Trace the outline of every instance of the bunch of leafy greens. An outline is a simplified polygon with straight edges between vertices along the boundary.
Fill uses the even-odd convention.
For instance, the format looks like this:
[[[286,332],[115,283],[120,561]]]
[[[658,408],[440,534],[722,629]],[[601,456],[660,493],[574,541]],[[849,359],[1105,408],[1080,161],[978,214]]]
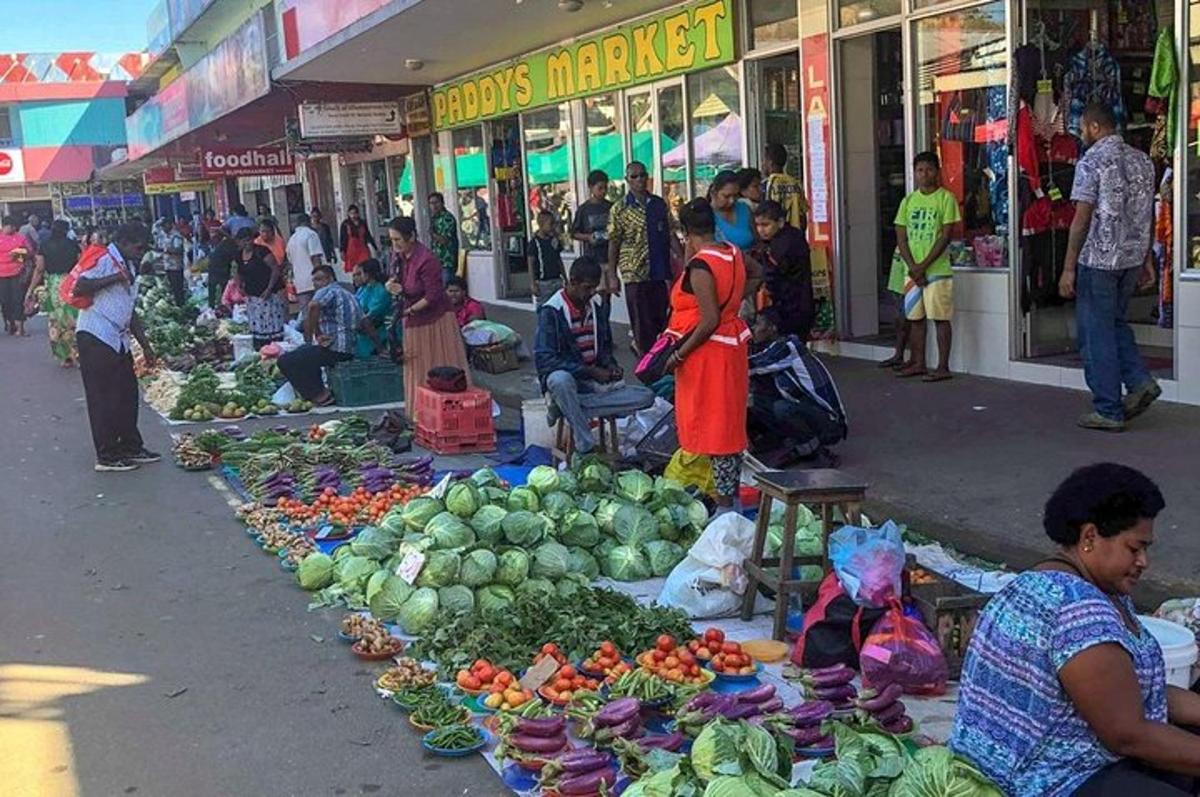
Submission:
[[[630,596],[610,590],[580,586],[567,601],[555,601],[536,591],[516,595],[514,601],[501,600],[495,610],[488,610],[494,596],[476,597],[477,613],[468,615],[444,609],[425,629],[426,636],[410,645],[410,656],[436,663],[442,676],[448,678],[480,657],[516,672],[528,666],[535,651],[548,642],[555,642],[571,660],[583,659],[607,639],[623,650],[641,650],[651,647],[659,634],[666,633],[686,640],[693,632],[686,615],[678,610],[641,606]]]

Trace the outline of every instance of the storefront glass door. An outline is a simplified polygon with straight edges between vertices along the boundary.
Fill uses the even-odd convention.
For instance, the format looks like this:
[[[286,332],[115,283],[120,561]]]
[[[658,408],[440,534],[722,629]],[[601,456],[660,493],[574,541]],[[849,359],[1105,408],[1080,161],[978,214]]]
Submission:
[[[802,174],[802,146],[800,92],[800,67],[797,52],[788,53],[751,62],[748,92],[756,101],[751,107],[758,107],[757,138],[747,159],[750,163],[759,164],[766,146],[773,144],[783,145],[788,153],[787,172],[799,178]]]
[[[899,307],[886,288],[895,244],[894,219],[905,190],[907,160],[902,92],[903,54],[901,30],[897,26],[836,41],[839,73],[841,174],[843,262],[847,263],[843,296],[848,305],[846,317],[850,338],[871,339],[883,336],[890,340]]]
[[[674,211],[688,194],[688,165],[690,161],[684,114],[682,84],[676,81],[626,93],[626,126],[628,138],[629,161],[638,161],[646,165],[651,177],[650,190],[663,196]]]

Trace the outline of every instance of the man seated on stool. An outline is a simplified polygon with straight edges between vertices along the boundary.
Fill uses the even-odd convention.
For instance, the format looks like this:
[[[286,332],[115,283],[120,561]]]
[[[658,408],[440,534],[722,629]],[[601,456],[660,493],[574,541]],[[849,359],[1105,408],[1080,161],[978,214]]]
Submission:
[[[572,264],[566,286],[555,293],[538,309],[535,349],[535,361],[542,390],[549,395],[548,421],[552,426],[561,416],[571,425],[576,454],[586,454],[597,446],[589,424],[592,418],[629,415],[653,405],[656,396],[648,387],[625,385],[622,372],[613,355],[613,341],[607,305],[596,295],[602,273],[600,264],[592,256],[581,256]]]

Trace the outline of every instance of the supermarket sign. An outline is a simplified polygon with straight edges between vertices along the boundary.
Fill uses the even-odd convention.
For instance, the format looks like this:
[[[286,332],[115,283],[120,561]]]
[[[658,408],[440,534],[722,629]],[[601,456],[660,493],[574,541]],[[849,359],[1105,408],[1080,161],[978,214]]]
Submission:
[[[238,148],[210,147],[202,150],[199,164],[201,177],[236,177],[247,176],[292,175],[296,172],[293,157],[286,147]]]
[[[662,78],[731,63],[735,58],[732,0],[700,0],[584,38],[564,46],[552,47],[434,88],[433,95],[433,116],[436,129],[452,128],[563,101],[655,81]]]

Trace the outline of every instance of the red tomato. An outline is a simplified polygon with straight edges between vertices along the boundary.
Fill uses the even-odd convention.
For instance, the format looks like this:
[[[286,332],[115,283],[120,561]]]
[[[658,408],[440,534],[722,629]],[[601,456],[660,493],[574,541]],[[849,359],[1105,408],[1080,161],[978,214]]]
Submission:
[[[600,647],[600,652],[607,656],[615,656],[617,651],[615,645],[609,641],[604,641]]]
[[[659,663],[664,662],[667,657],[667,653],[660,649],[657,649],[652,652],[652,658],[654,661]]]
[[[725,666],[720,660],[714,659],[711,665],[712,670],[719,673],[725,671]]]
[[[658,650],[668,653],[674,650],[676,646],[676,642],[674,638],[666,633],[657,638],[656,646]]]
[[[555,655],[559,652],[557,646],[553,643],[547,643],[542,646],[541,651],[543,655]]]
[[[696,661],[692,651],[680,651],[677,655],[681,664],[690,666]]]
[[[572,679],[576,676],[575,668],[569,665],[567,665],[560,668],[558,677]]]
[[[721,645],[721,652],[728,654],[735,654],[740,653],[740,645],[733,642],[726,642]]]
[[[694,639],[689,641],[687,646],[688,650],[692,653],[696,653],[700,646],[700,642]]]
[[[707,643],[715,643],[720,644],[724,642],[725,636],[723,631],[717,628],[708,628],[704,634],[704,641]]]

